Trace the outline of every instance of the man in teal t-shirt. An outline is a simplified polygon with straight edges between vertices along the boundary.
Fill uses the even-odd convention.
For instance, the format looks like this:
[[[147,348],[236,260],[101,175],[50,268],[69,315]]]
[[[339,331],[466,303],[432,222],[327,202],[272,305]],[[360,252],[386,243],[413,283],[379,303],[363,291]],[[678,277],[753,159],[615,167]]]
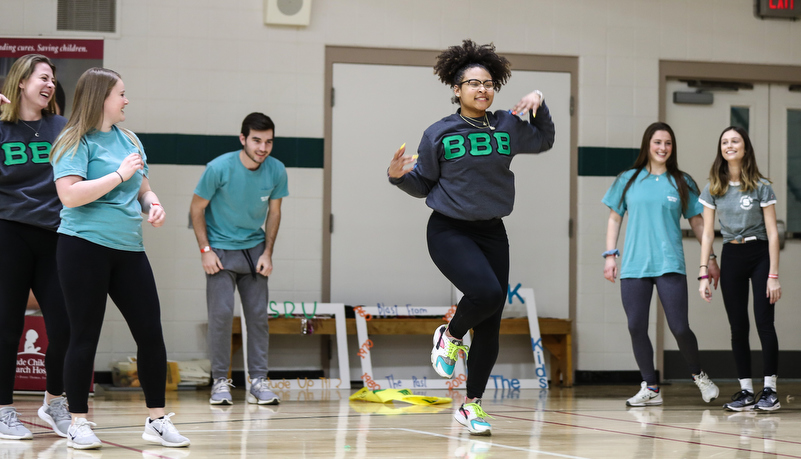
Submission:
[[[288,195],[287,174],[284,165],[278,160],[269,156],[273,147],[275,125],[270,118],[260,113],[252,113],[243,120],[240,136],[242,150],[224,154],[209,162],[194,192],[190,210],[192,222],[201,253],[202,266],[207,275],[208,344],[214,382],[210,400],[210,404],[233,404],[230,390],[231,382],[227,377],[230,364],[232,323],[234,308],[234,291],[238,287],[247,326],[247,370],[252,384],[246,401],[257,404],[277,404],[279,400],[275,393],[269,390],[267,380],[268,326],[268,277],[272,271],[272,253],[280,223],[282,198]]]

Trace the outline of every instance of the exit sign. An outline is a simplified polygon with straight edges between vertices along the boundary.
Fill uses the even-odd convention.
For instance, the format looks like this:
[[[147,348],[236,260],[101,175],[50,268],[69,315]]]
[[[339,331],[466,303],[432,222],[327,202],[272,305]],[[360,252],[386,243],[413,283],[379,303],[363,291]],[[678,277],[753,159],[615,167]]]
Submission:
[[[765,18],[796,19],[801,17],[801,0],[756,0],[756,13],[758,17]]]

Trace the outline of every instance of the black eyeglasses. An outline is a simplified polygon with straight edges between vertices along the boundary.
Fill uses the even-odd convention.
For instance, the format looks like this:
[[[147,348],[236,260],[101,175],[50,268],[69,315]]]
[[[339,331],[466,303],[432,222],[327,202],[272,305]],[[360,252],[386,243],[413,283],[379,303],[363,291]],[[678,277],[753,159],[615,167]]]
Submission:
[[[471,89],[478,90],[482,85],[486,90],[490,90],[494,91],[499,89],[499,85],[493,80],[487,80],[483,81],[476,79],[470,79],[460,82],[458,85],[460,86],[464,84],[468,84]]]

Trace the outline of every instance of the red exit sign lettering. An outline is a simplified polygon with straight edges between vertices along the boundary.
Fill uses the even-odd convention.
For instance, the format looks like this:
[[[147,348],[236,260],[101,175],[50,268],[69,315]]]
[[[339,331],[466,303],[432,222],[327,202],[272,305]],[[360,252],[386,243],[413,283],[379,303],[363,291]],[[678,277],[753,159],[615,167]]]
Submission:
[[[801,0],[797,2],[794,0],[757,0],[756,5],[756,15],[761,18],[770,18],[789,19],[794,20],[801,17]]]

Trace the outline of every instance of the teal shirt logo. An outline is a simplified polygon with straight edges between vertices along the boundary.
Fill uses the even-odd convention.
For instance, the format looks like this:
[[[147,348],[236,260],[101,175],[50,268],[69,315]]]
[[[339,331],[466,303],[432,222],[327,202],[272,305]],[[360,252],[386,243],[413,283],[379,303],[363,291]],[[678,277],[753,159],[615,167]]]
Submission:
[[[471,133],[466,136],[461,134],[447,136],[442,139],[442,143],[445,150],[444,158],[447,160],[455,159],[464,156],[467,152],[472,156],[485,156],[496,152],[503,155],[510,155],[510,137],[508,133],[504,132],[493,132],[491,137],[489,133]],[[469,145],[469,152],[467,148],[466,144]]]

